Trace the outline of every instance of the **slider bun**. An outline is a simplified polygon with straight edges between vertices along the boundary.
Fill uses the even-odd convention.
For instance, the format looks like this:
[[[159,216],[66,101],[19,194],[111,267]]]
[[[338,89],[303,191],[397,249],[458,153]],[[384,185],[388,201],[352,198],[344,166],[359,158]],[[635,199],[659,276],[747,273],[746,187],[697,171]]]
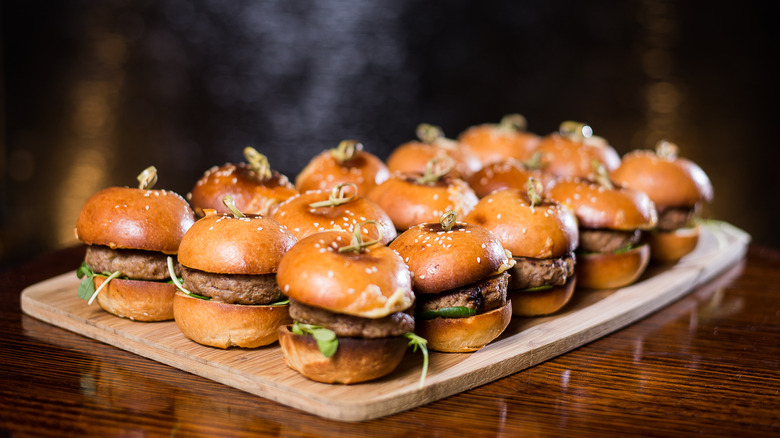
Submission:
[[[699,225],[691,227],[682,228],[672,231],[652,231],[644,235],[645,240],[650,246],[651,259],[660,263],[672,264],[677,262],[684,256],[692,252],[696,247],[698,243],[700,235]]]
[[[576,283],[576,275],[567,280],[565,284],[546,289],[528,291],[516,290],[508,290],[508,299],[512,301],[513,315],[521,317],[532,317],[552,314],[563,308],[570,300],[573,294]]]
[[[173,319],[173,300],[176,290],[175,285],[165,282],[134,280],[129,280],[114,278],[99,293],[96,300],[102,309],[117,316],[137,321],[164,321]],[[107,278],[102,276],[94,276],[94,283],[96,290]]]
[[[620,165],[620,158],[615,149],[601,139],[591,138],[583,142],[570,139],[557,133],[553,133],[542,138],[536,150],[541,153],[542,167],[545,171],[549,172],[559,177],[589,177],[594,174],[593,161],[601,163],[609,173]]]
[[[271,306],[263,305],[239,305],[200,299],[189,296],[177,290],[174,297],[173,312],[176,323],[184,335],[201,344],[221,348],[235,347],[254,348],[270,344],[278,339],[277,328],[282,325],[291,324],[292,320],[288,312],[288,305]]]
[[[645,244],[625,252],[611,253],[588,253],[578,255],[575,270],[577,278],[578,286],[591,289],[609,289],[622,287],[634,283],[644,272],[650,260],[650,246]]]
[[[111,187],[99,191],[88,199],[79,214],[76,226],[76,237],[84,243],[104,245],[111,248],[138,249],[175,254],[183,235],[194,222],[194,215],[186,201],[179,195],[170,191],[121,187]]]
[[[322,190],[329,189],[338,183],[354,183],[358,189],[357,194],[364,196],[368,193],[377,185],[389,178],[389,171],[386,165],[374,155],[361,150],[356,152],[354,157],[342,163],[334,157],[330,150],[326,150],[314,157],[296,177],[295,186],[301,193],[311,190]]]
[[[417,319],[415,323],[415,333],[427,340],[429,348],[436,351],[447,352],[472,352],[480,349],[498,337],[507,328],[512,316],[512,302],[508,301],[505,306],[491,311],[464,318],[436,318],[428,320]]]

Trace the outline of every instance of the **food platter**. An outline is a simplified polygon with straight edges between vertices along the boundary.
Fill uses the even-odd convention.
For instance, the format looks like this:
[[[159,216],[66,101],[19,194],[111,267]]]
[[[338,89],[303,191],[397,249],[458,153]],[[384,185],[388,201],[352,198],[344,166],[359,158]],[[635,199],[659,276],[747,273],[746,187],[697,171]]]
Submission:
[[[34,318],[200,376],[327,418],[344,421],[361,421],[381,417],[429,403],[515,373],[564,353],[622,328],[678,299],[736,264],[744,257],[750,238],[745,232],[727,223],[711,221],[702,225],[702,235],[696,250],[672,266],[652,266],[637,283],[620,289],[598,290],[577,290],[571,302],[557,314],[541,318],[516,318],[496,341],[474,353],[431,353],[429,370],[424,385],[420,386],[421,355],[410,351],[393,373],[379,380],[355,385],[335,385],[313,382],[287,367],[277,344],[256,349],[233,348],[224,350],[200,345],[184,337],[174,322],[145,323],[119,318],[102,311],[97,305],[89,306],[77,296],[78,280],[74,270],[25,288],[21,297],[22,310]]]

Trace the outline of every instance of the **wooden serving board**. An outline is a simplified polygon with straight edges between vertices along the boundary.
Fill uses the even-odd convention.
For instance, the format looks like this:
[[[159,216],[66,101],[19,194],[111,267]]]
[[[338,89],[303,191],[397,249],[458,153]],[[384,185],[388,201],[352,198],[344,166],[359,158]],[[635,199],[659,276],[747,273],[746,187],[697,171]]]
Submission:
[[[750,236],[725,222],[709,222],[702,227],[702,235],[696,250],[671,267],[649,269],[637,284],[619,289],[594,291],[578,290],[569,305],[556,315],[542,318],[515,318],[499,338],[481,350],[473,353],[431,353],[428,375],[423,387],[419,386],[422,357],[420,353],[407,353],[402,363],[391,375],[376,381],[353,385],[331,385],[311,381],[285,366],[278,343],[256,349],[233,348],[225,350],[202,346],[183,336],[174,322],[142,323],[116,317],[76,297],[79,281],[73,271],[25,288],[21,297],[22,310],[29,315],[46,322],[191,373],[321,416],[342,421],[361,421],[388,415],[438,400],[517,372],[569,351],[619,329],[669,304],[743,259]]]

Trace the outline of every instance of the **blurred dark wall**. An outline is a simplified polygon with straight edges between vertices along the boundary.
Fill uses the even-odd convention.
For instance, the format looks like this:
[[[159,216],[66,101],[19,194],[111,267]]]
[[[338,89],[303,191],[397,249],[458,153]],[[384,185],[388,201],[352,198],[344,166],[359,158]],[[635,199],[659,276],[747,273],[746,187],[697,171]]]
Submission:
[[[268,156],[273,167],[293,178],[313,154],[353,137],[384,159],[395,146],[412,138],[420,121],[440,125],[451,138],[472,124],[498,121],[503,114],[521,112],[529,119],[529,130],[546,135],[567,119],[587,122],[622,154],[634,148],[650,148],[660,137],[673,140],[708,172],[716,188],[716,202],[707,209],[708,216],[726,220],[750,232],[759,243],[780,247],[780,239],[772,232],[780,196],[774,123],[778,115],[778,69],[771,60],[778,55],[778,3],[659,1],[410,1],[370,2],[359,0],[261,1],[16,1],[2,2],[3,116],[0,258],[4,265],[73,241],[72,230],[79,208],[91,193],[108,185],[135,185],[135,176],[149,164],[159,168],[158,186],[185,194],[208,166],[241,160],[241,149],[250,144]]]

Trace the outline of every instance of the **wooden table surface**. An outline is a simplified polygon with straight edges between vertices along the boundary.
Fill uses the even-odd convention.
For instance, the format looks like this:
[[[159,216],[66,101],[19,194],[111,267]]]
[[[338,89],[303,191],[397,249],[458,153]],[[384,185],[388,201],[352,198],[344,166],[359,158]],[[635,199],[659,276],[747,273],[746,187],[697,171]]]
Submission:
[[[745,260],[678,301],[624,329],[547,362],[464,393],[388,417],[360,423],[346,423],[321,418],[179,370],[47,324],[21,313],[19,295],[28,286],[77,267],[85,248],[74,247],[50,253],[0,274],[0,436],[212,436],[261,435],[301,437],[346,435],[371,436],[637,436],[780,436],[780,251],[751,244]]]

